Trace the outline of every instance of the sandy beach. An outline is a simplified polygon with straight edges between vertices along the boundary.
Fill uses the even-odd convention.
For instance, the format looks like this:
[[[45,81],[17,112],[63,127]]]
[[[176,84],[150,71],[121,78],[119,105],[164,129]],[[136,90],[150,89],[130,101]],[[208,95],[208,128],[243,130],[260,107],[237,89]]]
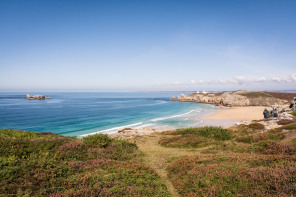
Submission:
[[[245,107],[239,107],[223,108],[212,114],[205,117],[203,118],[206,120],[231,120],[235,121],[250,120],[259,120],[264,118],[263,116],[263,112],[265,107],[261,106],[249,106]]]

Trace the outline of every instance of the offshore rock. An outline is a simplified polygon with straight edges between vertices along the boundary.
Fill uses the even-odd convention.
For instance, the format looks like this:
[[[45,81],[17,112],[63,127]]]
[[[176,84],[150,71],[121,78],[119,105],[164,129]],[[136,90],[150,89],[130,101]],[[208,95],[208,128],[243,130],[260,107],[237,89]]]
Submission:
[[[38,100],[51,99],[51,97],[46,97],[43,95],[37,95],[27,94],[27,99],[31,100],[36,99]]]

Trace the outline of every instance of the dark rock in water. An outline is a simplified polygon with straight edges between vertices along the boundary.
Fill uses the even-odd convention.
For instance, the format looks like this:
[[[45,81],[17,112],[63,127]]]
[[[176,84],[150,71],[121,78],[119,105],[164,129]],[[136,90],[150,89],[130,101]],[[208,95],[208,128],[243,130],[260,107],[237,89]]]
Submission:
[[[32,100],[33,99],[42,100],[47,99],[51,99],[51,97],[46,97],[43,95],[37,95],[27,94],[27,99]]]

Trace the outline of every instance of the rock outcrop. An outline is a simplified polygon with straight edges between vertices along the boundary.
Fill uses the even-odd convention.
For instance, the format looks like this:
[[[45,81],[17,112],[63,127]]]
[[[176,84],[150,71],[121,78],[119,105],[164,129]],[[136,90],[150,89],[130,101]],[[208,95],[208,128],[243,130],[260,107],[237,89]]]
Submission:
[[[296,93],[287,93],[275,92],[255,91],[237,91],[233,92],[219,92],[209,93],[205,92],[201,93],[194,93],[187,96],[183,94],[180,95],[177,100],[181,102],[196,102],[213,104],[227,106],[261,106],[280,105],[285,104],[290,102],[289,99],[296,95]]]
[[[38,100],[51,99],[51,97],[46,97],[43,95],[37,95],[27,94],[27,99],[31,100],[36,99]]]

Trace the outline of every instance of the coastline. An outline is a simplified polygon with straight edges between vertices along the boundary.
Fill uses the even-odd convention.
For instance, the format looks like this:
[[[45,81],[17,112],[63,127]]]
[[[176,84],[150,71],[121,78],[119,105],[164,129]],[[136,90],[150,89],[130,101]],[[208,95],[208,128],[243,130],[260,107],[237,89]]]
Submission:
[[[230,127],[234,125],[238,122],[245,121],[260,120],[264,118],[263,115],[264,106],[255,106],[233,107],[226,107],[220,106],[220,109],[212,109],[207,113],[201,117],[201,121],[198,127],[209,126],[220,126],[226,128]],[[155,133],[163,132],[167,130],[176,130],[174,129],[155,128],[143,127],[138,127],[134,128],[127,128],[117,132],[109,135],[114,138],[131,138],[135,136],[139,136],[148,135]]]

